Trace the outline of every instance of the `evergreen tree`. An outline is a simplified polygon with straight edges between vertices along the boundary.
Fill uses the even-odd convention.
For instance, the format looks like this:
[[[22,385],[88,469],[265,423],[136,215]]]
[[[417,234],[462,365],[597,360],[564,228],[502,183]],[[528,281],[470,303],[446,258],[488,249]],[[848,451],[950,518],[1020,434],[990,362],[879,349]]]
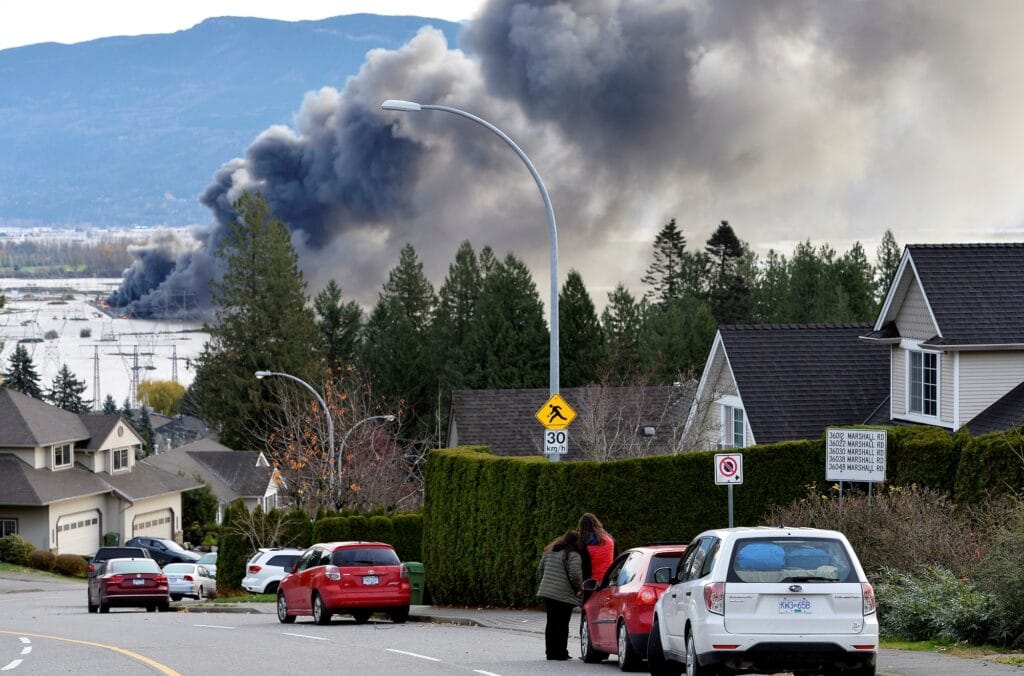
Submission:
[[[481,251],[479,257],[479,266],[481,277],[482,279],[487,277],[499,264],[491,246],[485,246]]]
[[[662,229],[656,237],[654,242],[653,261],[647,270],[641,281],[650,287],[647,298],[663,304],[682,297],[684,285],[684,269],[686,265],[686,240],[673,217]]]
[[[740,268],[747,250],[727,221],[721,221],[720,225],[706,243],[705,250],[708,256],[711,275],[709,294],[710,309],[719,324],[736,324],[749,322],[752,310],[751,289],[746,279],[740,274]]]
[[[31,356],[23,344],[19,344],[11,354],[8,361],[9,365],[7,370],[3,374],[3,386],[37,399],[42,399],[43,395],[40,385],[40,378]]]
[[[365,328],[365,337],[361,350],[361,362],[373,379],[374,391],[395,406],[403,405],[402,418],[407,430],[416,426],[420,432],[430,428],[431,414],[434,405],[432,394],[436,369],[430,348],[430,319],[436,302],[433,287],[423,274],[422,265],[412,245],[408,243],[401,251],[399,263],[391,270]]]
[[[58,407],[76,414],[86,413],[91,402],[83,401],[82,396],[87,387],[85,381],[77,379],[66,364],[63,364],[57,375],[53,379],[51,387],[47,392],[45,397],[48,402]]]
[[[451,390],[463,387],[468,373],[472,368],[466,357],[466,341],[471,323],[476,311],[483,278],[478,259],[469,241],[464,241],[458,248],[454,261],[449,267],[447,275],[439,291],[432,326],[434,351],[439,361],[439,374],[442,394],[449,394]]]
[[[474,366],[468,385],[472,387],[490,389],[544,387],[549,383],[549,334],[544,318],[544,307],[529,269],[510,252],[485,278],[466,342],[468,362]]]
[[[891,229],[887,229],[876,252],[877,260],[875,271],[876,300],[879,305],[883,302],[898,269],[902,257],[901,250],[898,245]]]
[[[117,405],[112,395],[108,394],[103,402],[102,412],[107,415],[114,414],[118,412]]]
[[[602,313],[602,328],[607,341],[608,353],[607,374],[618,382],[623,382],[641,371],[641,335],[645,306],[637,301],[621,282],[608,295],[608,303]]]
[[[237,217],[215,251],[225,268],[222,279],[212,283],[216,320],[208,329],[210,337],[196,361],[196,374],[190,393],[203,418],[220,429],[220,441],[231,447],[250,448],[262,446],[268,430],[268,410],[273,408],[269,384],[254,379],[254,371],[265,369],[282,372],[307,380],[318,373],[320,340],[313,313],[307,304],[306,288],[288,228],[271,212],[263,195],[247,193],[234,202]]]
[[[782,321],[796,323],[810,323],[828,321],[815,315],[824,304],[819,301],[820,292],[824,284],[823,266],[812,243],[808,240],[797,244],[788,265],[789,287],[788,301]]]
[[[314,300],[314,308],[318,318],[317,323],[324,345],[324,357],[329,367],[334,368],[354,362],[362,320],[362,309],[355,300],[342,303],[342,290],[332,278]]]
[[[694,298],[686,298],[650,308],[644,318],[641,345],[641,352],[643,360],[643,371],[649,384],[671,384],[683,378],[688,378],[699,372],[710,348],[716,328],[714,317],[705,303]]]
[[[586,289],[581,276],[576,270],[570,270],[559,298],[560,381],[561,387],[577,387],[599,382],[607,360],[607,348],[603,332],[593,302]]]
[[[119,412],[124,419],[134,427],[136,422],[130,400],[127,395],[123,402],[121,410]]]
[[[137,428],[143,440],[144,451],[147,456],[152,455],[153,451],[154,432],[147,407],[143,405],[140,409],[139,423]]]
[[[753,320],[758,323],[781,323],[785,321],[789,296],[789,283],[788,262],[785,256],[778,253],[772,249],[768,252],[762,265],[753,289]]]
[[[868,261],[863,247],[860,242],[856,242],[836,263],[836,274],[839,284],[844,292],[846,300],[847,316],[835,318],[840,321],[859,322],[872,321],[876,308],[875,297],[874,270]]]

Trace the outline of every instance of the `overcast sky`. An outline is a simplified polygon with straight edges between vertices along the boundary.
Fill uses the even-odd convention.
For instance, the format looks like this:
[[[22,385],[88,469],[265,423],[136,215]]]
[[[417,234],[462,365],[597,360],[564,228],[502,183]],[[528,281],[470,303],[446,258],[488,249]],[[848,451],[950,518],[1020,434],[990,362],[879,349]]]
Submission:
[[[415,15],[457,21],[471,18],[483,0],[436,0],[430,3],[419,0],[238,0],[177,0],[170,2],[150,0],[0,0],[0,49],[44,42],[72,43],[110,36],[168,33],[188,28],[210,17],[225,16],[242,16],[292,20],[315,19],[362,12],[392,15]]]

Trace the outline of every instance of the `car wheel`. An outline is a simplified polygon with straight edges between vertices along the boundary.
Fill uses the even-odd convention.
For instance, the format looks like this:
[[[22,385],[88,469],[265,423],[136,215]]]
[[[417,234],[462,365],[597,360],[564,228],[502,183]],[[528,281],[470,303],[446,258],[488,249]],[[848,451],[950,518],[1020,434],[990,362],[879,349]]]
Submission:
[[[403,607],[389,612],[389,616],[393,623],[398,624],[406,623],[409,617],[409,606]]]
[[[157,606],[159,611],[162,612],[169,612],[170,610],[170,606],[169,602],[165,602],[163,603],[162,603]]]
[[[197,601],[205,601],[207,597],[205,590],[205,589],[202,585],[199,589],[197,597]]]
[[[591,663],[597,663],[602,661],[607,657],[606,653],[595,650],[593,645],[589,627],[589,622],[584,612],[581,619],[580,634],[580,640],[581,658],[584,662]]]
[[[296,618],[295,615],[288,614],[287,602],[284,593],[279,591],[277,595],[277,615],[280,622],[287,624],[294,623]]]
[[[109,613],[110,607],[109,605],[100,601],[98,609],[100,613]]]
[[[179,601],[182,599],[182,595],[171,595],[171,597],[170,597],[172,601]]]
[[[275,581],[268,584],[265,588],[263,594],[274,594],[278,592],[279,586],[279,582]]]
[[[88,613],[96,613],[98,609],[98,606],[94,605],[91,600],[91,596],[87,596],[87,601]]]
[[[692,631],[688,631],[686,637],[686,672],[687,676],[712,676],[712,670],[706,667],[702,667],[698,662],[695,644]]]
[[[619,667],[623,671],[632,671],[639,667],[642,660],[633,648],[624,619],[620,619],[617,630],[617,659]]]
[[[332,614],[329,609],[327,609],[319,593],[314,592],[314,595],[312,601],[312,609],[313,619],[316,624],[325,625],[330,623],[331,615]]]
[[[154,605],[147,605],[146,608],[146,612],[155,612],[156,610],[156,606]]]
[[[652,676],[681,676],[684,671],[683,666],[674,661],[667,660],[664,654],[660,633],[660,626],[657,618],[655,618],[649,638],[647,660]]]
[[[368,622],[370,618],[371,613],[367,611],[355,611],[351,613],[357,624],[364,624]]]

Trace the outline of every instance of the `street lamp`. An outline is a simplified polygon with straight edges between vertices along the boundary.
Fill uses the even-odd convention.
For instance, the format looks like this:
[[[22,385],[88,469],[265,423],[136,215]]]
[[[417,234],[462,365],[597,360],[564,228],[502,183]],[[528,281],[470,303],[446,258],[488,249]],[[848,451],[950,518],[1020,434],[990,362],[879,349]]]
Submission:
[[[333,470],[334,462],[334,435],[333,424],[329,409],[323,397],[307,382],[295,376],[286,373],[262,370],[254,372],[255,377],[262,380],[267,377],[283,377],[294,381],[302,385],[313,394],[323,409],[328,425],[328,444],[329,450],[328,465]],[[333,489],[335,479],[333,471],[330,473],[330,487]]]
[[[392,422],[396,419],[396,415],[387,414],[385,415],[378,415],[370,416],[359,421],[354,424],[349,428],[344,436],[340,446],[337,465],[337,474],[340,482],[344,456],[343,452],[348,439],[351,434],[356,428],[365,423],[374,420],[384,420],[388,422]]]
[[[550,314],[549,381],[549,395],[553,396],[559,392],[559,354],[558,291],[557,260],[558,254],[556,222],[551,202],[541,177],[528,157],[510,137],[492,124],[477,116],[459,109],[441,105],[424,104],[401,100],[386,100],[381,104],[382,109],[403,112],[415,112],[423,110],[438,110],[454,114],[476,122],[491,131],[508,144],[516,153],[526,166],[538,186],[545,208],[549,226],[550,242],[550,295],[549,310]],[[558,460],[558,454],[548,456],[553,463]]]

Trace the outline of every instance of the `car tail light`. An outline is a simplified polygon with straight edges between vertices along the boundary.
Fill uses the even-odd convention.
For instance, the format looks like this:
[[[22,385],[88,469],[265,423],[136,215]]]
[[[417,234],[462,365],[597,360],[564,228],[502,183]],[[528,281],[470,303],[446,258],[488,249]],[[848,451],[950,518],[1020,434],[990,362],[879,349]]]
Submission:
[[[182,579],[185,581],[189,581],[190,582],[194,580],[194,579],[191,575],[187,574],[185,575],[184,575]]]
[[[652,606],[658,601],[658,590],[649,586],[643,586],[637,594],[635,602],[637,606]]]
[[[88,573],[95,573],[95,567],[91,562],[88,566]]]
[[[168,581],[167,575],[156,575],[153,579],[156,584],[159,585],[163,584],[166,585]],[[190,577],[186,575],[186,579],[190,579]]]
[[[409,571],[406,565],[403,562],[400,566],[400,579],[409,579]]]
[[[124,579],[123,575],[118,574],[110,577],[106,580],[107,584],[113,585],[117,585],[122,583]]]
[[[339,569],[335,566],[328,566],[325,573],[326,577],[331,580],[335,581],[339,581],[341,578],[341,574]]]
[[[704,587],[704,599],[707,610],[712,613],[721,615],[725,614],[724,613],[725,583],[717,582]]]
[[[248,568],[248,572],[251,574],[256,574],[261,570],[261,566],[257,565],[249,565]]]
[[[876,597],[872,586],[869,583],[865,582],[861,584],[862,589],[863,607],[863,614],[868,615],[876,612]]]

